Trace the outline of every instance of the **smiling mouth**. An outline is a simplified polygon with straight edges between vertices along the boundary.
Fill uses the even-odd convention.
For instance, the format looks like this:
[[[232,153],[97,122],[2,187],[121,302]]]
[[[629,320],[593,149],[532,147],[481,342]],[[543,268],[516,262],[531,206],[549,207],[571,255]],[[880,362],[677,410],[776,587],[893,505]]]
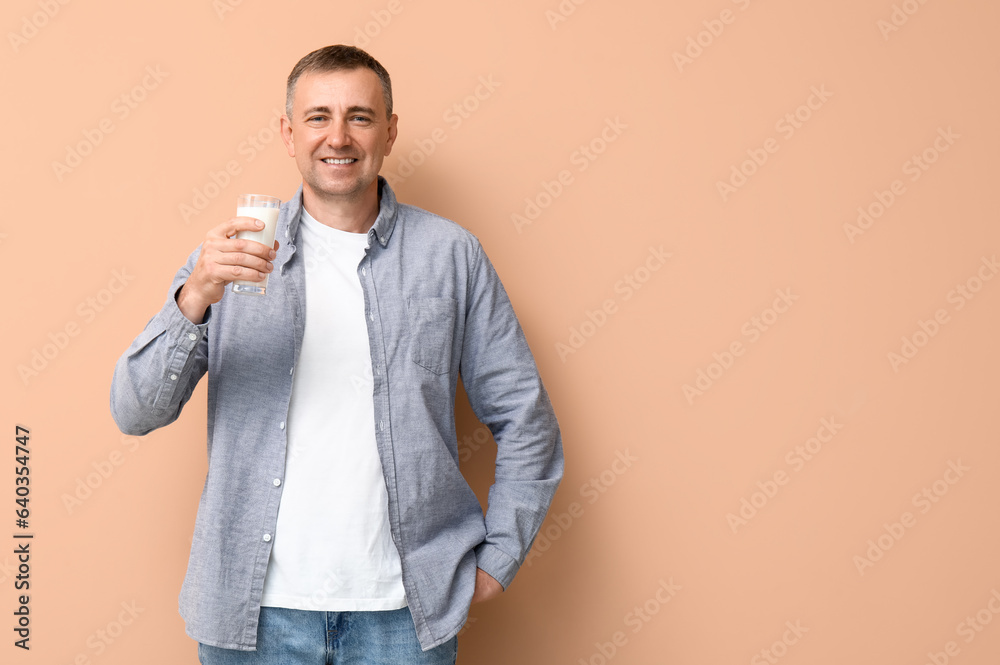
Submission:
[[[353,162],[359,161],[355,158],[325,158],[320,161],[329,164],[336,164],[341,165],[355,163]]]

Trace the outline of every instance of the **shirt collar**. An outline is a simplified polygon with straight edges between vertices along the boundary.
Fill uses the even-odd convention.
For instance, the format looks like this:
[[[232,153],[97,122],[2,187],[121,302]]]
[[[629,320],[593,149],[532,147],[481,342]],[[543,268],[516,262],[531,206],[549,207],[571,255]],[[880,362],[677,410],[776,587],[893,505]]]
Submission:
[[[386,180],[380,175],[378,179],[378,189],[380,196],[380,206],[378,215],[372,227],[368,232],[370,245],[373,237],[384,247],[388,244],[395,226],[398,210],[398,204],[394,193]],[[298,226],[301,218],[302,204],[302,185],[300,184],[295,196],[287,202],[288,224],[285,235],[285,240],[296,237]]]
[[[395,195],[388,183],[382,176],[378,176],[378,189],[380,196],[380,209],[376,219],[368,233],[370,240],[373,235],[384,248],[390,240],[397,219],[398,205]]]

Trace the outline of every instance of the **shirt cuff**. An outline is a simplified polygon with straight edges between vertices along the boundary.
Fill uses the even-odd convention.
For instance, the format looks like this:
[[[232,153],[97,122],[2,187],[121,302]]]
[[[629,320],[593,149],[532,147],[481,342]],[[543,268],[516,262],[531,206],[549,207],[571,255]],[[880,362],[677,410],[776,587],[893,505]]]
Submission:
[[[477,567],[483,570],[498,581],[506,590],[520,566],[519,562],[492,544],[482,543],[475,548],[477,560]]]
[[[163,369],[164,373],[161,377],[161,385],[151,405],[155,408],[173,410],[175,403],[175,394],[180,386],[187,386],[187,373],[191,368],[191,357],[208,332],[208,323],[210,319],[210,308],[206,311],[203,323],[197,324],[190,321],[180,310],[176,301],[180,288],[178,287],[166,308],[162,313],[162,323],[169,345],[166,350],[166,365]]]

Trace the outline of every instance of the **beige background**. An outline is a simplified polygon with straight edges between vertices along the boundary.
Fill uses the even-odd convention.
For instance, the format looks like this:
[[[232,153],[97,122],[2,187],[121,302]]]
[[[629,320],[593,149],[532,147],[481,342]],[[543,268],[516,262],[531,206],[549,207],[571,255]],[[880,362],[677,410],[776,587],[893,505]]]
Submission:
[[[299,173],[268,127],[292,65],[311,49],[341,41],[365,46],[392,72],[401,137],[383,172],[396,174],[399,198],[459,221],[481,239],[510,293],[556,407],[565,439],[566,475],[530,561],[500,599],[474,607],[459,647],[459,663],[925,663],[994,664],[1000,656],[1000,482],[996,421],[1000,284],[989,264],[1000,252],[993,192],[998,171],[997,4],[985,1],[853,0],[835,3],[747,0],[478,2],[193,0],[165,2],[14,0],[3,4],[3,171],[7,213],[0,222],[0,245],[8,269],[4,296],[4,449],[0,562],[2,661],[52,664],[196,663],[176,607],[205,469],[204,383],[176,424],[141,439],[120,436],[108,412],[108,391],[114,362],[162,304],[174,272],[210,227],[231,216],[240,191],[292,196]],[[18,424],[31,428],[32,651],[13,648],[13,429]],[[495,449],[463,404],[458,425],[467,476],[485,498]],[[882,215],[856,228],[859,206]],[[132,621],[122,603],[142,609]]]

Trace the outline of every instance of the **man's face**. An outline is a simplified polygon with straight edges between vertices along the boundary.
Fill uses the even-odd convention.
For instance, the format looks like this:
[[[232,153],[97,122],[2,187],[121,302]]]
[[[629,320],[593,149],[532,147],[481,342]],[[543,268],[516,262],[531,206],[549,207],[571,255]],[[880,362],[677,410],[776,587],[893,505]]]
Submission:
[[[294,158],[303,178],[304,184],[317,197],[333,201],[357,200],[373,187],[385,156],[389,154],[396,136],[396,114],[388,120],[380,81],[376,73],[366,68],[324,72],[309,72],[301,76],[296,83],[293,97],[292,118],[282,119],[282,137],[290,156]]]

